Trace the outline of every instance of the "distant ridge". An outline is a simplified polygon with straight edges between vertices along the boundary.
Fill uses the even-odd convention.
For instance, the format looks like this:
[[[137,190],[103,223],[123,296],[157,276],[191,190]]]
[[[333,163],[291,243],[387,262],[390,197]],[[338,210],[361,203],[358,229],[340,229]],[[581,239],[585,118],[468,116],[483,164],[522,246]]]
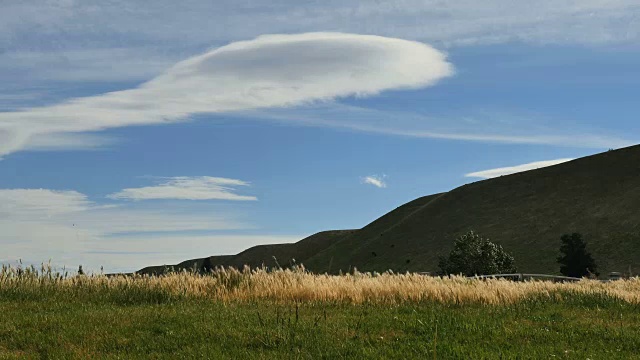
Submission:
[[[583,234],[601,272],[625,271],[630,267],[635,272],[640,272],[640,146],[633,146],[582,158],[553,166],[471,183],[445,193],[421,197],[399,207],[359,230],[338,230],[319,233],[293,244],[269,245],[255,247],[233,256],[210,257],[209,264],[227,266],[258,265],[274,266],[273,255],[283,267],[294,259],[312,271],[333,273],[357,267],[360,271],[437,271],[437,257],[448,252],[455,237],[469,230],[474,230],[500,244],[515,257],[519,269],[524,272],[559,273],[556,262],[561,234],[578,231]],[[179,268],[200,267],[205,259],[195,259],[178,264]],[[160,267],[140,269],[141,273],[157,272]]]
[[[202,258],[187,260],[175,265],[150,266],[140,270],[136,273],[143,274],[159,274],[171,269],[178,271],[183,269],[190,270],[195,269],[200,271],[209,269],[217,266],[243,268],[245,264],[253,268],[265,266],[272,267],[288,266],[294,262],[299,264],[304,263],[307,259],[341,239],[342,237],[357,231],[355,230],[335,230],[317,233],[295,243],[285,244],[277,244],[261,245],[255,246],[235,255],[212,256],[207,258]]]

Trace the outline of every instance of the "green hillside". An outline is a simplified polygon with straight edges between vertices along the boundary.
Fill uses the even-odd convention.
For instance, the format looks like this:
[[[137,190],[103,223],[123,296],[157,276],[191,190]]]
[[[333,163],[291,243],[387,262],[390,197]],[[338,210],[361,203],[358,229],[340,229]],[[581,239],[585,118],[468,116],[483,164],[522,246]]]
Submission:
[[[354,266],[363,271],[383,271],[389,269],[397,271],[437,271],[437,257],[448,252],[455,237],[469,230],[474,230],[500,244],[516,258],[519,270],[525,272],[558,273],[556,261],[561,235],[570,232],[579,232],[583,234],[601,272],[634,270],[640,273],[640,145],[574,160],[555,166],[467,184],[446,193],[422,197],[399,207],[359,230],[326,232],[317,234],[296,244],[256,247],[231,257],[211,257],[211,264],[238,266],[245,263],[254,266],[269,262],[273,255],[283,264],[293,257],[311,270],[319,272],[347,271]]]

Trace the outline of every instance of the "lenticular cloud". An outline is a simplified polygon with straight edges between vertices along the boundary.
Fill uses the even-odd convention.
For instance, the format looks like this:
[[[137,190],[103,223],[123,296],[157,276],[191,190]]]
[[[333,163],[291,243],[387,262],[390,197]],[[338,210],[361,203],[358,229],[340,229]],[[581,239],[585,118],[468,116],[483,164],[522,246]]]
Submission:
[[[293,35],[265,35],[249,41],[236,42],[180,62],[162,74],[136,88],[88,97],[72,99],[57,105],[14,112],[0,113],[0,131],[14,136],[21,141],[9,141],[0,146],[0,156],[30,147],[29,138],[34,135],[99,131],[107,128],[180,121],[198,113],[216,113],[298,105],[310,102],[330,100],[347,96],[371,96],[385,90],[427,87],[454,72],[443,53],[423,43],[386,37],[336,33],[306,33]]]

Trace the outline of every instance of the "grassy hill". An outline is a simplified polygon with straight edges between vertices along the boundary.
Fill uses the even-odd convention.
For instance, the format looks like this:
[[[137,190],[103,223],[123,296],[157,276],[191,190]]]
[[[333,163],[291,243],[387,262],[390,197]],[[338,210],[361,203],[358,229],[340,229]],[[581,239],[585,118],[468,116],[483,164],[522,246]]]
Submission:
[[[274,255],[283,264],[293,257],[313,271],[326,272],[347,271],[354,266],[363,271],[383,271],[389,269],[397,271],[437,271],[437,256],[447,254],[455,237],[469,230],[474,230],[500,244],[515,256],[520,272],[558,273],[556,261],[561,234],[578,231],[583,234],[601,272],[633,270],[640,273],[640,145],[586,157],[550,167],[467,184],[446,193],[422,197],[399,207],[359,230],[320,233],[294,244],[253,248],[232,257],[211,257],[212,264],[237,266],[245,262],[253,266],[268,262]]]

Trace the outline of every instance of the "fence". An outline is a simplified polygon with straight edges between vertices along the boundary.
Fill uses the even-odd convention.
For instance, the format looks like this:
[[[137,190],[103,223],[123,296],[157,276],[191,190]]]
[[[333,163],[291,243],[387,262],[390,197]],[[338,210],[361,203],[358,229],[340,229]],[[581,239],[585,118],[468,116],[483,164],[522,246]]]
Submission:
[[[469,277],[473,279],[494,278],[504,278],[511,279],[517,281],[521,281],[538,279],[543,280],[550,280],[555,282],[574,281],[580,281],[582,278],[569,277],[565,276],[561,276],[542,274],[534,274],[518,273],[513,274],[504,274],[484,275]]]

